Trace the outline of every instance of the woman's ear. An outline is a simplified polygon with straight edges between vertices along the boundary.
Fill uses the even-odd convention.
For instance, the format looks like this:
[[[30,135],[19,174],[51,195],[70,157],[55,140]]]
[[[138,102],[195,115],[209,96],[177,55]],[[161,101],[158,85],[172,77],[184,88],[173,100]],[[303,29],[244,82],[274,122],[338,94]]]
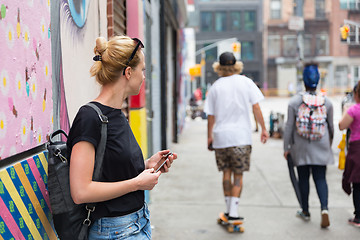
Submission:
[[[125,75],[126,79],[129,79],[131,76],[131,67],[129,66],[127,66],[125,70]]]

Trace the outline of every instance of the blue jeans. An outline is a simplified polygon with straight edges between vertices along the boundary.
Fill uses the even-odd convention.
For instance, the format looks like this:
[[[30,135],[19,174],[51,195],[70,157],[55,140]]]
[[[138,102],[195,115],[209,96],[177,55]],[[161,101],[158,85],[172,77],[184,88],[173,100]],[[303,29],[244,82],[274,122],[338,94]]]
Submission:
[[[309,198],[309,185],[310,169],[313,176],[314,181],[321,206],[321,210],[328,210],[328,188],[326,180],[326,166],[312,165],[305,165],[303,166],[297,166],[297,170],[299,178],[299,186],[301,194],[302,208],[304,212],[308,212],[309,210],[308,202]]]
[[[89,233],[89,240],[104,240],[113,239],[142,240],[146,240],[151,239],[151,228],[150,224],[149,211],[146,203],[144,203],[144,207],[137,211],[133,213],[124,216],[116,217],[106,217],[96,220],[91,227]]]

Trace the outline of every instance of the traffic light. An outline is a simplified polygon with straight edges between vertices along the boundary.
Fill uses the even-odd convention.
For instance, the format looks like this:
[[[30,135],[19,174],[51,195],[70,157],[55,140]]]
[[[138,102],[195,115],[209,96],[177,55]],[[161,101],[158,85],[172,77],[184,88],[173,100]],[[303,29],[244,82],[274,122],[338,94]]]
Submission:
[[[348,25],[343,25],[340,29],[341,35],[341,39],[342,41],[346,41],[349,36],[350,28]]]
[[[234,42],[233,44],[232,42],[232,47],[233,53],[239,53],[241,50],[241,46],[239,42]]]
[[[233,42],[232,45],[232,50],[234,55],[236,59],[236,60],[240,60],[241,58],[241,43],[239,42]]]

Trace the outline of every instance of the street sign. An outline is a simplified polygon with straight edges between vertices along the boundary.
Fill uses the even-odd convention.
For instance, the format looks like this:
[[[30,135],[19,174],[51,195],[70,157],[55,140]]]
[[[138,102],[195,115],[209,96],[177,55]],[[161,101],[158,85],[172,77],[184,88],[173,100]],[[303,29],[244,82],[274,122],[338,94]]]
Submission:
[[[202,65],[200,64],[196,64],[196,65],[190,68],[189,70],[189,74],[194,77],[202,76],[201,75],[201,69]]]
[[[288,25],[289,30],[300,31],[304,30],[304,19],[303,17],[295,16],[291,16],[289,20]]]

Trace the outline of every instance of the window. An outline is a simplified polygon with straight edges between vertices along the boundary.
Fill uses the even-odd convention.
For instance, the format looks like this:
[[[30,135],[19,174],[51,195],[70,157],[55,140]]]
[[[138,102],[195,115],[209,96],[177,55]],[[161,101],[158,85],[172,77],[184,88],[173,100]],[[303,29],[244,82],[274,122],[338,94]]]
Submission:
[[[230,22],[231,30],[235,31],[240,30],[241,30],[241,13],[239,12],[230,12],[230,18],[231,24]]]
[[[341,9],[354,10],[359,10],[360,8],[360,0],[340,0],[340,7]]]
[[[296,16],[297,16],[297,10],[298,10],[296,2],[294,1],[293,7],[294,5],[293,10],[293,15]]]
[[[303,41],[304,56],[310,56],[314,55],[312,53],[312,35],[305,35]]]
[[[226,29],[226,13],[224,12],[216,12],[215,15],[215,31],[218,32],[224,32]]]
[[[287,36],[283,36],[283,42],[284,46],[283,47],[283,55],[287,57],[292,57],[296,56],[297,52],[297,37],[294,35],[285,35]]]
[[[206,62],[211,63],[216,61],[217,59],[217,47],[213,47],[215,48],[212,48],[208,50],[206,50],[206,54],[205,58]],[[211,45],[211,43],[207,44],[204,44],[203,48],[204,47]]]
[[[271,57],[276,57],[281,55],[281,40],[279,35],[269,35],[268,38],[268,56]]]
[[[316,55],[328,55],[329,53],[328,35],[326,34],[318,34],[320,35],[316,35]]]
[[[317,0],[315,1],[316,17],[317,19],[321,19],[325,18],[325,0]]]
[[[270,5],[270,18],[273,19],[281,19],[281,0],[271,0]]]
[[[353,74],[354,84],[351,86],[354,86],[356,84],[360,77],[360,66],[354,66],[353,69]]]
[[[256,29],[256,15],[255,11],[245,11],[244,14],[244,31],[255,31]]]
[[[244,60],[254,60],[254,44],[255,43],[251,42],[243,41],[245,42],[241,42],[241,59]]]
[[[205,32],[209,32],[213,31],[212,23],[213,17],[212,12],[201,12],[201,31]]]
[[[335,72],[334,83],[335,87],[347,87],[348,85],[348,66],[346,65],[338,65],[337,67],[336,65]]]

